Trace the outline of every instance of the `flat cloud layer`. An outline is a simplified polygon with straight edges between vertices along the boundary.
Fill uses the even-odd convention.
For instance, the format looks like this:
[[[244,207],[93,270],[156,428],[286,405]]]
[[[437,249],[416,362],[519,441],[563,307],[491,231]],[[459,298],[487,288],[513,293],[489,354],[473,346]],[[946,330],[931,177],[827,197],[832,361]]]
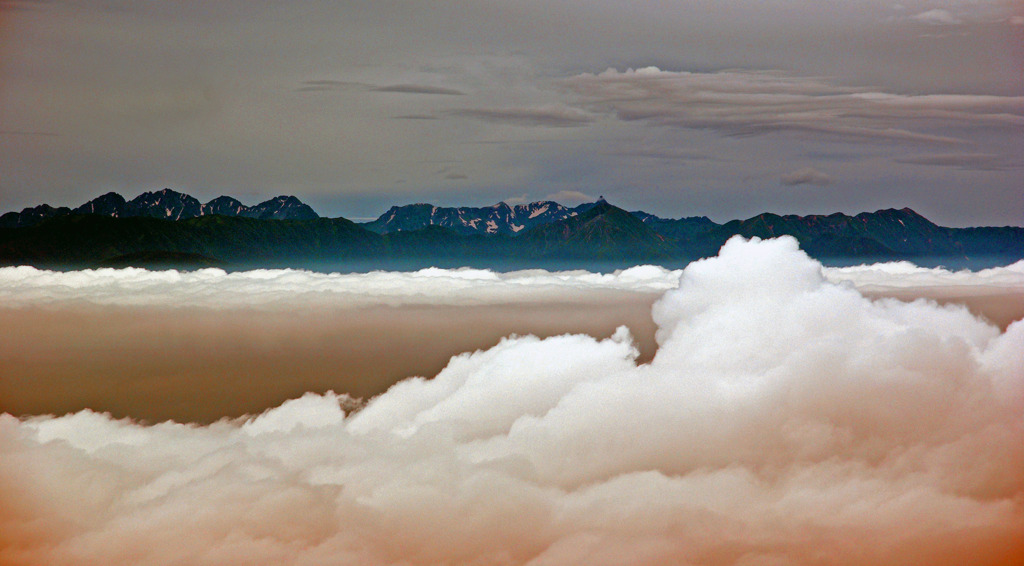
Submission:
[[[230,273],[214,268],[186,272],[106,268],[68,272],[47,271],[28,266],[0,267],[0,298],[5,308],[83,305],[137,307],[183,307],[221,310],[238,308],[275,310],[314,306],[357,308],[376,305],[401,306],[472,306],[552,301],[567,302],[589,302],[592,293],[629,293],[660,294],[677,287],[684,272],[647,264],[607,273],[596,273],[579,270],[556,272],[534,269],[503,273],[471,268],[450,269],[428,268],[413,272],[324,273],[289,269],[256,270]],[[830,283],[847,282],[859,288],[919,288],[952,287],[984,293],[994,289],[1014,291],[1024,288],[1024,260],[1008,266],[972,272],[920,267],[906,261],[845,267],[817,267]]]
[[[606,274],[578,271],[556,272],[529,270],[508,273],[466,268],[451,270],[430,268],[410,273],[383,272],[327,274],[298,270],[259,270],[229,273],[219,269],[205,269],[192,272],[152,271],[136,268],[118,270],[108,268],[64,273],[22,266],[0,268],[0,293],[5,307],[26,307],[53,304],[81,303],[126,306],[184,306],[219,309],[235,308],[288,309],[313,305],[353,308],[371,305],[475,305],[512,303],[525,300],[540,301],[554,299],[570,301],[589,291],[660,293],[677,286],[680,273],[655,266],[639,266]]]
[[[1014,322],[1002,331],[961,307],[865,298],[853,285],[917,278],[934,287],[951,278],[974,285],[1020,286],[1021,267],[955,274],[898,264],[826,272],[790,239],[749,242],[736,238],[714,258],[690,264],[653,308],[659,350],[649,364],[636,364],[638,353],[626,328],[604,341],[581,335],[507,338],[493,348],[457,356],[434,379],[408,378],[359,409],[343,394],[308,394],[251,418],[200,426],[169,423],[147,426],[84,411],[62,417],[0,418],[0,564],[322,564],[990,564],[1020,564],[1024,556],[1024,322]]]

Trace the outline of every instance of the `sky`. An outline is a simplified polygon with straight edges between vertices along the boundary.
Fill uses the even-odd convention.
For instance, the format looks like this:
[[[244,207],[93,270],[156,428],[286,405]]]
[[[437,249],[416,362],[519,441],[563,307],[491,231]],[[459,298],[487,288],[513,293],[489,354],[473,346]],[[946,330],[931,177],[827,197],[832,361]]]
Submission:
[[[169,186],[205,201],[226,193],[250,205],[280,194],[294,194],[326,217],[374,218],[396,203],[478,206],[552,199],[570,205],[604,196],[613,204],[669,217],[706,215],[719,222],[770,212],[799,214],[864,211],[908,206],[943,226],[1024,225],[1024,2],[1016,0],[682,1],[657,0],[379,1],[374,2],[241,0],[140,2],[88,0],[0,0],[0,211],[42,204],[73,207],[111,190],[127,197]]]

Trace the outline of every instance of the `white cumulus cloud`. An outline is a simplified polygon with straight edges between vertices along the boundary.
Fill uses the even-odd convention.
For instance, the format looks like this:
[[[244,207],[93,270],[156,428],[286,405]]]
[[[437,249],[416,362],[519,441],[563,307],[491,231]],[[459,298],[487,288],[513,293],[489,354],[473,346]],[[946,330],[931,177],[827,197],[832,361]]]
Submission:
[[[86,411],[60,417],[0,418],[0,562],[7,564],[618,564],[1016,564],[1024,557],[1024,322],[1001,331],[960,307],[940,307],[930,302],[871,301],[848,284],[829,281],[897,277],[945,278],[946,273],[898,264],[825,272],[789,238],[748,242],[736,237],[717,256],[689,265],[653,309],[660,348],[650,364],[641,364],[626,328],[604,341],[581,335],[508,338],[493,348],[457,356],[436,377],[404,380],[357,411],[342,394],[309,394],[252,418],[200,426],[168,423],[146,426]],[[1017,267],[962,278],[1013,277]]]

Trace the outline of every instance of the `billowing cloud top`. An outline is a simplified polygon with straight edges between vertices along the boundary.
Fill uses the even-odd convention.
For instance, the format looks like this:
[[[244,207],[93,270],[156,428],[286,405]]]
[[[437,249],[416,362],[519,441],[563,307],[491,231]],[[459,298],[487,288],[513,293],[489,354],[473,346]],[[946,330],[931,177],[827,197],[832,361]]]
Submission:
[[[666,564],[705,565],[1020,564],[1024,550],[1024,321],[1002,332],[960,308],[940,308],[929,302],[870,301],[848,285],[830,283],[820,267],[787,238],[762,242],[731,240],[717,257],[691,264],[653,309],[660,347],[650,364],[639,365],[627,329],[603,341],[580,335],[510,338],[485,351],[457,356],[435,378],[404,380],[359,410],[345,411],[345,396],[309,394],[253,418],[201,427],[166,423],[146,427],[86,411],[62,417],[0,418],[0,558],[10,564],[236,564]],[[916,272],[900,264],[881,271]],[[872,268],[838,273],[861,277]]]

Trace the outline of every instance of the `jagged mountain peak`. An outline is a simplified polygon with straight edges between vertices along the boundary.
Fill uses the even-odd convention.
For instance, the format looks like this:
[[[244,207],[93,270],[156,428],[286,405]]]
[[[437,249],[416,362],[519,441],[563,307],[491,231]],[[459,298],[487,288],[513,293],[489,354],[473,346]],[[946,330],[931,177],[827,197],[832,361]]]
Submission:
[[[905,226],[909,224],[924,228],[937,227],[935,224],[909,207],[904,207],[899,209],[891,208],[878,210],[872,213],[867,212],[858,214],[854,218],[864,222],[895,222]]]
[[[123,196],[115,192],[108,192],[81,205],[73,210],[74,213],[83,214],[99,214],[104,216],[119,217],[123,215],[125,206],[127,202]]]
[[[235,198],[227,196],[219,196],[202,205],[201,212],[202,216],[216,215],[229,216],[238,216],[249,209]]]
[[[46,219],[67,215],[71,213],[70,209],[66,207],[53,207],[48,204],[42,204],[37,206],[25,208],[19,212],[11,211],[0,216],[0,227],[5,228],[13,228],[24,227],[34,225]]]
[[[239,215],[261,219],[292,220],[303,220],[319,218],[318,214],[310,207],[300,201],[297,197],[289,195],[281,195],[262,202],[250,208]]]
[[[145,192],[126,203],[123,216],[139,216],[161,218],[172,220],[181,220],[201,216],[201,202],[191,196],[168,188],[159,191]]]
[[[204,204],[193,196],[168,188],[153,191],[146,191],[129,200],[115,192],[107,192],[71,210],[65,207],[50,210],[38,207],[17,213],[12,212],[4,215],[0,227],[18,227],[35,225],[44,220],[65,214],[85,214],[115,217],[147,217],[171,220],[181,220],[210,215],[237,216],[265,219],[310,219],[319,217],[314,210],[293,195],[277,196],[252,207],[247,207],[233,197],[219,196]]]
[[[366,228],[379,234],[403,231],[418,230],[431,226],[443,226],[461,234],[503,234],[514,235],[538,225],[573,216],[578,212],[551,201],[542,201],[512,205],[503,201],[484,207],[441,207],[420,203],[403,206],[393,206],[385,213],[373,221],[362,224]]]
[[[142,203],[146,202],[175,200],[179,201],[192,200],[198,200],[187,194],[179,192],[169,188],[165,188],[157,191],[147,191],[142,193],[128,202],[138,202]]]
[[[621,211],[624,213],[628,214],[628,212],[611,204],[606,200],[603,197],[598,200],[594,202],[588,211],[597,210],[601,213],[609,212],[614,211]]]
[[[619,257],[625,255],[647,258],[670,257],[674,249],[665,237],[644,224],[642,220],[629,212],[613,205],[602,199],[577,215],[536,227],[522,236],[540,249],[542,254],[550,257],[575,256],[601,258]]]

